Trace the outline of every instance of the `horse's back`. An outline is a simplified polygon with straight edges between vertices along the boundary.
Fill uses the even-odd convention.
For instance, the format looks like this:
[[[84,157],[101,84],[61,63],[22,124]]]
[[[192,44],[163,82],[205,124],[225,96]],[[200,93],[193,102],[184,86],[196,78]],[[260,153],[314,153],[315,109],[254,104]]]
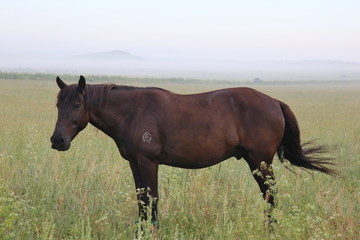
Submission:
[[[210,121],[214,123],[222,123],[228,125],[235,121],[238,125],[240,119],[245,125],[246,123],[254,125],[259,124],[264,124],[264,121],[277,122],[283,120],[282,112],[278,100],[251,88],[228,88],[205,93],[186,95],[181,95],[169,93],[167,106],[165,107],[165,111],[169,111],[171,114],[173,121],[178,122],[193,123],[188,120],[193,120],[195,123],[200,121]]]

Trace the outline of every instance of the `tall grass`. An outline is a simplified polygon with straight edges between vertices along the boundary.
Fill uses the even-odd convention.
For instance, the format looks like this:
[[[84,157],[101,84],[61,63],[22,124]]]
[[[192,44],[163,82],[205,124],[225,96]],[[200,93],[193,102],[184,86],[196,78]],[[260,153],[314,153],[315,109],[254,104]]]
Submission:
[[[278,187],[278,205],[274,212],[277,223],[273,234],[269,234],[265,228],[264,205],[259,189],[245,161],[232,159],[215,166],[200,170],[187,170],[163,166],[159,167],[159,200],[160,228],[157,234],[157,239],[356,239],[360,237],[360,110],[360,85],[354,83],[349,86],[321,84],[317,85],[291,85],[257,86],[261,90],[289,104],[297,116],[304,140],[317,139],[317,143],[332,147],[329,155],[334,157],[341,175],[333,178],[319,173],[310,173],[294,168],[296,175],[285,169],[278,161],[274,161],[274,170]],[[61,153],[51,150],[49,141],[56,119],[55,97],[58,91],[55,83],[46,81],[0,80],[0,239],[131,239],[135,238],[137,207],[134,185],[128,163],[121,158],[113,141],[90,125],[76,137],[69,151]],[[223,87],[219,83],[214,85],[165,83],[166,87],[178,92],[193,92]],[[155,238],[149,233],[138,238]]]

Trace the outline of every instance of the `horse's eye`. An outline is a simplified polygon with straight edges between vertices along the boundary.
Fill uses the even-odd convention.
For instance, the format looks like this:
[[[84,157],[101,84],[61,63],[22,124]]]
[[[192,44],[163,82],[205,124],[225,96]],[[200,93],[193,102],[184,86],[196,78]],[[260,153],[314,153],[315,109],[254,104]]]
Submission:
[[[74,109],[79,109],[81,106],[80,102],[79,104],[75,104],[74,107]]]

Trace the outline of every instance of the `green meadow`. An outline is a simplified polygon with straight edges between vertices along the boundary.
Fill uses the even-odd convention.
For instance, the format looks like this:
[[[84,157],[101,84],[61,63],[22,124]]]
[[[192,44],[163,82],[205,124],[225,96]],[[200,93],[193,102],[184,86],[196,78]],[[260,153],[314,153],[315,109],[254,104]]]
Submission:
[[[360,239],[360,82],[323,82],[255,84],[245,83],[188,81],[176,79],[169,80],[109,78],[90,78],[91,82],[113,82],[119,84],[162,87],[179,93],[193,93],[228,87],[243,86],[255,88],[290,105],[299,122],[303,141],[315,140],[316,144],[327,145],[329,150],[325,155],[333,158],[340,176],[334,177],[315,172],[309,172],[290,166],[291,172],[276,159],[273,166],[278,188],[277,200],[278,204],[273,214],[277,221],[274,232],[269,234],[265,228],[264,203],[257,185],[245,161],[230,159],[212,167],[198,170],[189,170],[160,166],[159,173],[159,191],[160,195],[159,210],[160,228],[155,235],[147,229],[138,239],[230,240],[273,239],[307,239],[311,240],[330,239]],[[72,239],[76,240],[101,239],[135,239],[137,207],[134,185],[128,162],[122,159],[113,141],[101,132],[90,125],[75,138],[68,152],[58,152],[51,149],[49,139],[54,129],[57,113],[55,105],[58,88],[53,75],[10,75],[0,79],[0,239]],[[66,83],[77,82],[79,76],[64,76]]]

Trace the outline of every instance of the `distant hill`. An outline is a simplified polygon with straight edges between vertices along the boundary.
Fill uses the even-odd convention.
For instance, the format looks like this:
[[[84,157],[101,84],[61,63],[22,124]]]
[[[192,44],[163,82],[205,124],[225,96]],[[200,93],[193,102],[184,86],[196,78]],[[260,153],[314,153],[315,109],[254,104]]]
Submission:
[[[101,52],[96,53],[81,55],[75,57],[81,58],[94,60],[98,59],[99,60],[144,60],[141,57],[133,55],[128,52],[119,50],[117,50],[113,51]]]

